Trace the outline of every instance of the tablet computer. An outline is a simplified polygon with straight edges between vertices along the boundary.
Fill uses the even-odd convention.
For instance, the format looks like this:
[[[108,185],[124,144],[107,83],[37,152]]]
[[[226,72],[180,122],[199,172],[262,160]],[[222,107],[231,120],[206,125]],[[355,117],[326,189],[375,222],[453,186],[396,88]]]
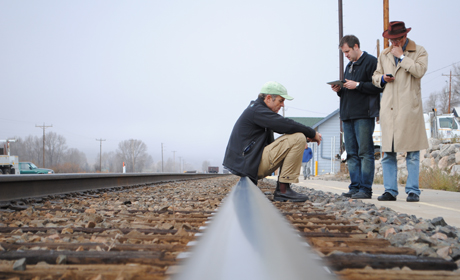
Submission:
[[[343,86],[344,81],[338,80],[334,81],[332,81],[327,83],[327,84],[332,85],[338,85]]]

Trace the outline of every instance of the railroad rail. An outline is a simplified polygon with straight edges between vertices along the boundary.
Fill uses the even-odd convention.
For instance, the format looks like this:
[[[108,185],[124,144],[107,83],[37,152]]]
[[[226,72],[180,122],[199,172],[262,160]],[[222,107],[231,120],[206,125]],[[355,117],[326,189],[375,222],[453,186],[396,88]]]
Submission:
[[[104,188],[108,188],[149,184],[172,181],[198,179],[221,176],[229,176],[225,174],[209,174],[169,173],[117,173],[89,174],[84,173],[80,174],[57,174],[35,175],[6,175],[0,176],[0,202],[5,201],[25,198],[26,197],[40,197],[48,195],[58,195]]]
[[[123,184],[117,187],[97,188],[32,198],[24,192],[22,208],[16,208],[13,203],[0,205],[0,279],[132,279],[190,279],[211,254],[201,252],[212,252],[212,263],[200,269],[221,279],[231,275],[249,279],[267,279],[271,276],[299,275],[300,279],[324,279],[328,278],[354,279],[460,279],[456,262],[436,258],[418,257],[413,249],[394,247],[385,239],[371,238],[359,230],[358,226],[329,213],[325,213],[309,201],[305,203],[275,202],[266,199],[274,189],[274,181],[261,180],[258,187],[235,176],[219,176],[196,180],[170,179],[166,182],[153,184],[136,182],[132,185]],[[290,252],[284,258],[295,257],[287,264],[276,258],[283,255],[283,248]],[[243,246],[225,244],[221,237],[225,237],[236,244],[243,242]],[[295,265],[287,272],[284,265]],[[319,278],[312,275],[317,272],[323,275]],[[280,242],[279,235],[287,237]],[[225,251],[233,251],[230,256]]]
[[[184,268],[176,279],[180,280],[247,279],[259,280],[296,279],[335,279],[318,257],[311,252],[307,251],[306,245],[276,209],[247,177],[243,177],[233,189],[212,221],[209,230],[205,231],[203,235]]]

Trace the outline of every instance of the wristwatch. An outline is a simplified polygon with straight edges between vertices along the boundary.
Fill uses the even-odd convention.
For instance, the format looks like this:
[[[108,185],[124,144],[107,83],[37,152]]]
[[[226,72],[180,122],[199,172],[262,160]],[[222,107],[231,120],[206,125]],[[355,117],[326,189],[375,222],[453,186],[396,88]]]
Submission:
[[[404,56],[405,58],[404,54],[399,57],[400,61],[403,60]]]
[[[356,88],[358,87],[360,83],[358,82],[357,81]]]

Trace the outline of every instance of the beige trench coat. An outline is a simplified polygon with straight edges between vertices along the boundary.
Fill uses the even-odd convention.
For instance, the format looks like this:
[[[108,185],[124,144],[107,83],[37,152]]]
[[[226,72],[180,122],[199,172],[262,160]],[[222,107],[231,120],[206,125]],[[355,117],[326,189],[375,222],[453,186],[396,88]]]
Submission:
[[[373,75],[373,84],[381,88],[381,79],[384,74],[392,74],[395,78],[394,82],[388,83],[384,86],[383,94],[380,106],[380,122],[382,133],[382,152],[392,152],[392,143],[394,140],[394,152],[398,152],[417,151],[428,148],[428,142],[424,123],[421,93],[421,79],[427,70],[428,55],[425,49],[421,46],[417,45],[410,39],[404,53],[405,58],[396,66],[393,54],[390,51],[392,47],[385,49],[379,57],[377,68]]]

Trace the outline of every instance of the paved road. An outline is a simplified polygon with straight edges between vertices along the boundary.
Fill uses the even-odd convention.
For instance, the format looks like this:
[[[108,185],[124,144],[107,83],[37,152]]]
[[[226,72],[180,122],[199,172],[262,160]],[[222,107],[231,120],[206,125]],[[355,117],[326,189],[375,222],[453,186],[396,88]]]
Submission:
[[[403,187],[399,187],[399,194],[396,202],[381,202],[377,200],[377,197],[384,193],[384,189],[383,185],[374,185],[372,199],[365,199],[363,202],[375,204],[377,207],[384,206],[392,209],[397,212],[415,215],[419,218],[430,219],[437,217],[443,217],[446,222],[450,225],[460,228],[460,193],[456,192],[451,192],[436,190],[423,189],[420,198],[420,202],[416,203],[409,203],[405,201],[407,196]],[[348,182],[331,181],[321,180],[320,178],[316,178],[304,180],[302,175],[300,181],[296,185],[309,187],[318,190],[340,194],[348,191]]]

